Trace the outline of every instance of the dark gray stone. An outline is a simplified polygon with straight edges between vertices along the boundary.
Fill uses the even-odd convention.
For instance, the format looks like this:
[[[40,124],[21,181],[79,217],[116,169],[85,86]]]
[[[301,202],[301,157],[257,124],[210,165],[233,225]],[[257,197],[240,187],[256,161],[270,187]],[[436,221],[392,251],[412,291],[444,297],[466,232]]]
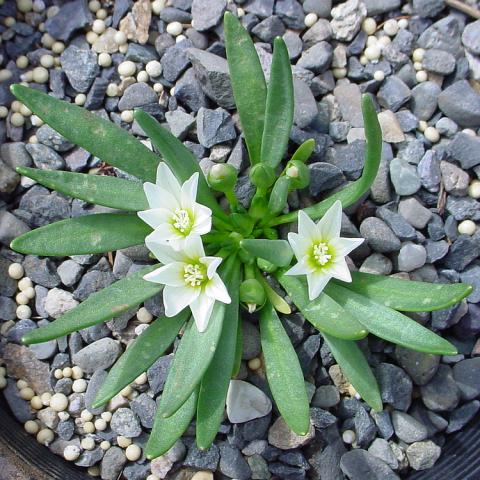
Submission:
[[[332,59],[333,51],[332,46],[327,42],[323,41],[318,43],[317,43],[303,52],[297,63],[298,66],[308,69],[315,73],[322,73],[329,67]]]
[[[16,312],[17,304],[11,299],[5,296],[0,296],[0,321],[8,321],[16,319]]]
[[[462,42],[466,49],[475,55],[480,55],[480,21],[476,21],[468,24],[465,27],[462,34]]]
[[[427,438],[428,434],[427,428],[419,421],[407,413],[399,411],[392,411],[392,422],[394,427],[395,433],[399,439],[407,443],[411,443],[423,440]]]
[[[4,210],[5,211],[0,211],[0,243],[1,243],[8,247],[13,239],[31,230],[24,222],[8,211]]]
[[[19,394],[19,391],[16,386],[16,381],[12,379],[8,378],[7,381],[7,385],[2,392],[5,399],[13,415],[19,422],[23,423],[34,418],[34,415],[29,403],[21,398]]]
[[[226,9],[227,4],[226,0],[193,0],[191,8],[195,29],[199,31],[206,31],[216,26],[220,21]]]
[[[90,295],[110,285],[116,280],[114,274],[109,270],[105,271],[95,270],[90,270],[83,276],[78,286],[74,292],[73,292],[76,299],[80,300],[84,300]]]
[[[351,480],[364,480],[368,478],[370,480],[399,480],[399,478],[385,462],[366,451],[361,449],[355,449],[357,450],[352,450],[341,456],[340,467],[343,473]]]
[[[371,415],[375,422],[379,433],[381,437],[387,440],[393,436],[394,432],[390,414],[388,411],[384,410],[380,412],[371,411],[370,415]]]
[[[155,395],[156,394],[163,390],[164,385],[170,368],[173,356],[169,355],[166,355],[159,358],[147,371],[147,376],[150,387]]]
[[[298,1],[294,0],[276,0],[274,13],[279,16],[285,24],[288,27],[292,29],[304,29],[304,17],[305,17],[302,6]]]
[[[161,59],[162,71],[165,79],[170,82],[174,82],[187,68],[190,62],[185,51],[192,46],[192,42],[187,39],[175,44],[167,47]],[[159,48],[156,43],[157,52]]]
[[[138,417],[143,427],[151,429],[153,426],[156,410],[157,406],[155,401],[150,396],[145,393],[143,393],[130,402],[130,407],[132,410]]]
[[[21,344],[23,335],[37,328],[36,323],[30,319],[22,319],[17,321],[8,332],[7,337],[8,341],[12,343]]]
[[[87,0],[74,0],[76,1],[69,2],[61,6],[57,14],[52,17],[47,19],[45,23],[45,31],[57,40],[66,41],[70,39],[74,32],[92,23],[92,15],[89,9]]]
[[[425,52],[424,58],[422,61],[422,66],[425,70],[441,75],[447,75],[453,72],[455,68],[456,62],[455,57],[450,53],[442,50],[434,49],[430,49]]]
[[[52,148],[48,146],[39,143],[26,144],[26,149],[31,156],[36,167],[41,169],[48,170],[61,170],[65,167],[65,163],[62,157]]]
[[[418,164],[417,168],[417,172],[419,176],[422,186],[426,189],[431,192],[436,192],[440,189],[439,185],[441,180],[441,175],[440,164],[434,151],[429,149],[422,158]]]
[[[111,338],[103,338],[89,345],[88,345],[73,355],[71,359],[87,373],[92,373],[98,370],[108,369],[117,359],[121,352],[121,348],[119,344]]]
[[[385,206],[377,208],[376,214],[379,218],[383,220],[392,230],[396,237],[403,241],[408,240],[414,240],[417,238],[417,234],[414,228],[399,214],[391,210]]]
[[[411,90],[398,76],[392,75],[385,80],[380,89],[377,96],[379,103],[384,107],[395,112],[411,98]]]
[[[58,152],[65,152],[73,148],[74,144],[61,135],[48,125],[45,124],[38,128],[35,134],[39,142],[47,146],[52,148]]]
[[[128,408],[118,408],[114,413],[112,417],[110,425],[113,431],[118,435],[122,435],[129,438],[133,438],[137,437],[142,433],[142,429],[138,418],[132,410]]]
[[[445,7],[445,0],[413,0],[413,9],[414,13],[422,17],[428,17],[433,18],[437,16]]]
[[[436,412],[452,411],[458,404],[460,399],[460,391],[453,377],[453,372],[449,366],[441,364],[433,378],[428,384],[421,386],[420,391],[423,402],[427,408]]]
[[[475,91],[470,85],[467,80],[460,80],[447,87],[438,97],[438,104],[440,109],[445,115],[458,124],[465,127],[476,127],[480,126],[480,94]]]
[[[97,395],[101,387],[105,381],[107,377],[108,373],[104,370],[96,370],[91,377],[86,390],[84,399],[85,403],[85,408],[89,410],[93,415],[98,415],[102,413],[105,409],[105,405],[95,408],[92,406]]]
[[[463,405],[457,409],[452,412],[449,419],[449,423],[445,433],[452,433],[462,429],[476,414],[480,408],[480,401],[474,400]]]
[[[265,19],[256,25],[250,32],[261,40],[261,41],[269,43],[273,42],[276,36],[282,36],[285,32],[285,26],[278,16],[274,15]]]
[[[92,450],[83,450],[79,458],[75,461],[75,465],[82,467],[90,467],[98,463],[102,459],[104,455],[104,451],[99,447],[97,447]],[[119,457],[120,460],[120,454]]]
[[[385,222],[375,217],[368,217],[360,224],[360,231],[361,235],[366,241],[371,248],[378,252],[383,253],[398,251],[401,245],[399,240]]]
[[[436,242],[428,240],[425,245],[427,256],[427,260],[426,258],[427,263],[434,263],[443,258],[447,255],[449,249],[449,245],[447,241],[441,240]]]
[[[106,451],[103,457],[100,467],[100,473],[102,480],[116,480],[121,473],[124,466],[127,461],[124,451],[120,447],[113,446]]]
[[[79,48],[75,45],[71,45],[66,48],[60,57],[62,68],[65,73],[70,84],[76,91],[84,93],[88,91],[99,72],[99,67],[97,61],[97,55],[92,51]]]
[[[463,270],[480,255],[480,241],[478,238],[465,235],[460,235],[451,246],[448,255],[445,257],[443,262],[446,267],[452,269],[459,271]]]
[[[96,110],[102,108],[103,103],[109,82],[108,80],[100,77],[97,77],[94,81],[87,95],[84,107],[89,110]]]
[[[60,283],[60,279],[56,272],[56,267],[52,260],[48,258],[41,258],[31,255],[27,255],[24,260],[23,265],[27,276],[35,283],[48,288],[52,288],[58,286]]]
[[[183,466],[187,467],[191,467],[197,469],[206,469],[215,471],[219,462],[220,456],[219,448],[215,445],[212,445],[208,450],[200,451],[192,441],[188,447],[188,452],[186,457],[183,462]]]
[[[119,111],[130,110],[136,108],[152,103],[157,102],[157,95],[154,90],[150,86],[142,82],[138,82],[140,83],[135,83],[127,87],[120,100],[118,104]]]
[[[200,108],[197,117],[197,134],[200,144],[208,148],[212,147],[214,145],[234,139],[236,136],[235,127],[232,119],[228,112],[221,108],[214,110],[204,108]]]
[[[356,442],[360,448],[367,448],[370,444],[375,438],[377,431],[377,429],[373,420],[364,408],[360,408],[355,415],[354,420],[354,424],[356,435]]]
[[[176,83],[175,88],[175,98],[182,104],[194,112],[197,112],[202,107],[207,107],[207,99],[200,83],[197,79],[193,68],[189,68]]]
[[[0,157],[7,165],[13,169],[20,166],[30,167],[32,164],[32,160],[30,156],[26,150],[24,142],[11,142],[9,143],[3,143],[0,147]]]
[[[251,471],[248,464],[238,449],[226,442],[223,442],[219,445],[220,449],[220,457],[219,468],[220,472],[230,478],[235,478],[241,480],[247,480],[251,478]]]
[[[412,399],[412,390],[413,388],[411,379],[401,368],[395,365],[386,363],[380,363],[375,371],[379,385],[383,402],[393,406],[397,410],[407,411],[410,406]]]
[[[450,15],[441,19],[423,31],[417,41],[418,46],[425,49],[437,49],[449,52],[456,56],[461,52],[461,40],[460,35],[462,26],[458,18],[452,15]]]
[[[452,141],[447,145],[447,152],[453,159],[458,161],[463,169],[468,169],[474,167],[480,163],[480,139],[475,136],[469,135],[463,132],[459,132],[454,137]]]
[[[476,200],[472,198],[468,197],[456,197],[450,194],[447,198],[446,206],[446,210],[452,215],[455,220],[459,221],[469,219],[476,221],[480,220],[480,203]],[[451,217],[448,217],[447,220],[448,221]],[[450,234],[448,238],[451,238]]]
[[[294,123],[300,128],[308,127],[316,118],[318,114],[317,104],[309,86],[304,81],[294,78],[294,101],[295,105],[294,114]]]
[[[436,111],[438,103],[438,97],[441,92],[440,86],[432,81],[428,81],[419,84],[412,89],[412,96],[410,102],[410,107],[414,115],[420,120],[429,120]]]
[[[460,390],[462,400],[470,400],[474,399],[480,395],[480,378],[478,374],[480,366],[480,357],[472,358],[461,361],[455,364],[453,368],[453,377]]]
[[[312,423],[317,429],[324,429],[337,422],[337,418],[329,412],[320,408],[314,407],[310,409],[310,415]]]

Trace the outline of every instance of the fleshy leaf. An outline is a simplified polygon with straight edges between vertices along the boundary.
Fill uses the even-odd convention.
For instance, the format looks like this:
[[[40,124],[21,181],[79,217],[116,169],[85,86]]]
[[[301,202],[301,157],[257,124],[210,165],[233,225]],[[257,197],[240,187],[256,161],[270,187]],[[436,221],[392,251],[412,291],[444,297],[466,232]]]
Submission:
[[[266,279],[259,270],[255,270],[255,277],[263,286],[268,300],[277,311],[284,314],[291,314],[291,309],[287,302],[272,288]]]
[[[90,203],[128,211],[137,211],[144,210],[149,208],[143,188],[142,184],[135,182],[115,177],[85,174],[62,171],[46,170],[24,167],[18,167],[17,172],[32,179],[45,186],[61,193]]]
[[[382,134],[373,102],[369,95],[365,94],[362,99],[362,107],[365,129],[366,142],[365,159],[365,165],[361,177],[344,188],[317,204],[303,210],[314,220],[321,218],[332,205],[338,200],[340,200],[344,209],[356,202],[363,194],[367,192],[374,181],[377,174],[380,163],[382,150]],[[278,225],[295,221],[297,217],[298,212],[292,212],[272,220],[271,225]]]
[[[252,40],[237,18],[229,12],[226,12],[224,18],[224,29],[226,50],[233,92],[250,158],[251,165],[259,163],[261,159],[262,133],[264,129],[264,121],[267,90],[264,74]]]
[[[231,377],[236,377],[240,371],[242,358],[243,348],[243,332],[242,325],[241,321],[238,321],[236,340],[235,351],[234,365],[233,366]]]
[[[278,279],[280,283],[286,291],[288,295],[300,310],[305,318],[316,328],[320,331],[339,338],[350,340],[356,340],[365,337],[368,333],[367,329],[360,323],[347,311],[324,292],[316,299],[312,301],[309,300],[307,287],[299,278],[291,276],[279,275]]]
[[[340,366],[343,373],[363,399],[376,411],[381,411],[383,406],[379,389],[377,382],[364,355],[358,346],[355,341],[344,340],[322,333],[322,335],[326,341],[333,356]]]
[[[119,168],[143,180],[155,182],[157,165],[160,159],[144,145],[132,135],[112,122],[108,121],[89,111],[76,105],[59,100],[45,93],[19,84],[11,85],[11,92],[34,113],[55,130],[69,140],[85,149],[92,154],[108,164]]]
[[[162,400],[155,416],[154,425],[145,450],[146,459],[152,460],[162,455],[168,451],[183,434],[189,426],[195,414],[197,405],[198,393],[198,388],[196,388],[185,402],[173,415],[168,418],[164,418],[160,413],[162,406]]]
[[[352,272],[352,283],[337,282],[343,286],[386,306],[395,310],[410,312],[419,312],[445,309],[459,302],[470,294],[474,288],[470,285],[461,283],[453,284],[442,284],[413,281],[394,278],[358,272]]]
[[[260,327],[261,343],[265,361],[267,379],[276,404],[281,415],[289,427],[298,435],[306,435],[310,427],[309,404],[302,370],[298,358],[289,338],[282,325],[275,310],[271,305],[267,304],[261,311],[260,320]]]
[[[289,243],[285,240],[252,239],[245,239],[240,242],[241,247],[245,249],[249,253],[255,257],[262,258],[277,266],[282,267],[289,265],[293,257],[293,253]]]
[[[278,37],[274,39],[274,46],[269,85],[267,89],[267,96],[265,114],[265,121],[263,130],[261,156],[261,161],[274,168],[280,163],[286,150],[288,143],[293,122],[294,106],[294,96],[292,70],[287,48],[282,38]]]
[[[30,345],[31,344],[41,343],[64,336],[75,331],[81,330],[118,316],[156,294],[162,289],[161,285],[143,280],[143,276],[156,268],[160,265],[155,265],[146,267],[131,275],[91,295],[79,305],[47,325],[27,332],[22,339],[23,343]]]
[[[110,370],[106,379],[97,394],[92,407],[96,408],[106,403],[132,382],[140,375],[148,370],[173,342],[181,328],[189,316],[189,311],[185,310],[173,317],[161,317],[156,320],[134,340],[127,350],[126,350]]]
[[[286,206],[291,184],[290,178],[282,174],[277,180],[274,185],[270,194],[268,206],[269,217],[277,214],[281,212]]]
[[[11,242],[11,249],[21,253],[42,256],[64,256],[101,253],[112,251],[144,243],[145,237],[151,232],[151,228],[146,224],[135,214],[107,213],[103,214],[99,213],[63,220],[36,229],[18,237]]]
[[[211,362],[201,381],[197,406],[196,441],[199,448],[204,450],[209,448],[216,436],[223,418],[227,393],[232,372],[234,369],[238,326],[239,322],[239,304],[238,296],[240,281],[240,265],[237,261],[229,286],[229,290],[232,301],[225,309],[225,320],[217,349]]]
[[[218,204],[213,194],[210,189],[203,173],[200,168],[197,160],[191,152],[176,137],[163,127],[150,115],[144,111],[140,110],[135,110],[134,115],[136,120],[147,136],[149,136],[153,144],[159,151],[164,161],[172,171],[180,182],[184,182],[190,178],[193,173],[198,172],[199,174],[197,201],[209,207],[215,216],[222,218],[226,218],[225,214]]]
[[[308,139],[298,146],[298,147],[292,156],[290,160],[298,160],[305,163],[310,157],[315,147],[315,139]]]
[[[381,338],[391,342],[416,351],[440,355],[455,355],[458,350],[449,342],[408,317],[398,312],[373,301],[367,297],[360,295],[332,282],[325,288],[327,294],[332,296],[337,302],[354,316],[363,324],[368,331]]]

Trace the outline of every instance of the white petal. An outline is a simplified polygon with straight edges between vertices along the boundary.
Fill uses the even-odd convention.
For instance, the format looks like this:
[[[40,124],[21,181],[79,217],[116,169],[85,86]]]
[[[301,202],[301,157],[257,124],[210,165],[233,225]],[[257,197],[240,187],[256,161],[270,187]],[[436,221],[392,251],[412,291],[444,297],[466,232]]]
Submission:
[[[166,285],[174,287],[180,287],[185,286],[185,282],[183,277],[185,264],[182,262],[172,262],[157,269],[144,276],[145,280]]]
[[[197,235],[202,235],[211,231],[212,225],[212,212],[209,208],[195,202],[193,211],[194,219],[194,225],[191,232]]]
[[[333,277],[345,282],[351,282],[352,280],[350,271],[346,262],[344,258],[335,261],[329,268],[329,274]]]
[[[364,238],[350,238],[340,237],[335,239],[330,242],[333,246],[337,254],[338,255],[345,256],[355,249],[364,242]]]
[[[219,275],[215,274],[207,284],[205,288],[205,293],[210,297],[227,304],[231,304],[231,299],[228,292],[226,287]]]
[[[218,267],[221,263],[223,259],[220,257],[215,257],[207,256],[205,257],[201,257],[200,260],[204,265],[207,265],[207,276],[210,280],[213,277]]]
[[[318,241],[319,235],[318,231],[317,226],[311,219],[304,211],[299,211],[298,216],[298,234],[307,240],[311,243]]]
[[[331,278],[330,274],[325,273],[315,272],[314,273],[307,275],[307,279],[309,294],[309,299],[313,300],[318,297],[323,290]]]
[[[150,226],[155,229],[160,225],[164,223],[167,223],[171,216],[171,211],[167,209],[163,208],[153,208],[155,209],[150,209],[138,212],[137,213],[139,217],[146,223]]]
[[[340,236],[342,216],[342,204],[338,199],[327,211],[318,224],[319,231],[322,239],[327,240],[335,238]]]
[[[308,260],[307,257],[304,257],[296,264],[287,271],[284,275],[288,275],[292,276],[297,275],[302,275],[309,274],[315,271],[313,267],[308,264]]]
[[[165,308],[165,314],[168,318],[174,316],[188,306],[193,304],[200,295],[200,290],[197,288],[193,288],[185,286],[183,287],[179,287],[165,286],[163,290],[163,300]]]
[[[177,261],[181,261],[185,260],[185,255],[180,252],[176,252],[171,246],[152,240],[152,235],[156,232],[153,232],[145,238],[145,243],[147,247],[161,263],[166,264]]]
[[[311,241],[307,238],[303,237],[296,233],[290,232],[288,235],[288,240],[293,251],[297,259],[299,260],[306,256],[311,245]]]
[[[182,208],[188,209],[192,209],[193,205],[195,202],[197,193],[199,174],[200,173],[196,172],[181,186],[181,202]]]
[[[160,162],[157,169],[157,173],[156,184],[163,189],[169,192],[176,200],[179,205],[181,201],[181,188],[180,184],[175,176],[168,166],[164,162]]]
[[[146,182],[143,186],[146,197],[150,207],[153,208],[165,208],[173,211],[179,207],[179,201],[170,192],[163,188],[150,182]]]
[[[184,248],[184,252],[187,257],[191,259],[199,259],[205,256],[205,253],[202,241],[200,237],[196,235],[189,235],[186,239]]]
[[[200,332],[204,332],[208,325],[215,301],[213,298],[211,298],[204,294],[200,294],[190,305],[191,310],[198,330]]]
[[[171,243],[172,242],[180,240],[185,238],[169,223],[165,223],[160,225],[151,233],[148,236],[149,241],[154,242],[159,244],[163,244],[170,245],[174,250],[178,251],[179,249],[174,247]]]

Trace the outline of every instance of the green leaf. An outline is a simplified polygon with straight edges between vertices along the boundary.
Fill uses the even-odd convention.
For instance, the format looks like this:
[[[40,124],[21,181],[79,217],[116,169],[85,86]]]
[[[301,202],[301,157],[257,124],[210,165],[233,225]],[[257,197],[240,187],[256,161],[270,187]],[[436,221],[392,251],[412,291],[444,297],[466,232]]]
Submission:
[[[358,272],[352,272],[352,283],[337,282],[345,287],[369,298],[373,301],[384,305],[395,310],[410,312],[431,311],[445,309],[459,302],[470,294],[474,288],[470,285],[461,283],[453,284],[442,284],[412,281]]]
[[[291,309],[287,302],[272,288],[266,279],[257,268],[255,271],[255,277],[263,286],[268,300],[277,311],[284,314],[291,314]]]
[[[265,120],[262,139],[261,160],[271,167],[275,168],[281,161],[286,150],[288,143],[293,122],[294,108],[294,96],[292,72],[287,48],[282,38],[278,37],[274,39],[274,46],[270,77],[267,93],[266,107],[265,112]]]
[[[391,342],[413,350],[440,355],[454,355],[458,352],[452,344],[403,314],[377,303],[364,296],[360,295],[337,284],[330,282],[326,288],[326,292],[348,311],[374,335]]]
[[[266,260],[277,266],[282,267],[289,265],[293,257],[293,253],[289,243],[285,240],[250,239],[245,239],[240,242],[240,246],[253,256],[265,259]]]
[[[241,366],[242,357],[243,351],[243,335],[242,322],[238,321],[236,340],[235,351],[234,365],[232,371],[231,377],[236,377],[239,373]]]
[[[17,172],[32,179],[49,188],[74,198],[80,199],[89,203],[106,206],[111,208],[132,211],[138,211],[148,209],[149,207],[144,193],[142,184],[119,178],[108,176],[102,176],[62,171],[46,170],[24,167],[17,167]]]
[[[332,354],[340,366],[343,373],[363,399],[376,411],[381,411],[383,408],[381,397],[377,382],[364,355],[358,346],[355,341],[344,340],[322,333],[322,335],[326,341]]]
[[[261,159],[262,133],[264,129],[264,121],[267,90],[264,74],[252,40],[237,18],[228,11],[224,16],[224,30],[226,51],[235,103],[239,114],[250,159],[252,165],[259,163]]]
[[[298,358],[289,338],[282,325],[275,310],[271,305],[267,304],[261,311],[260,320],[260,330],[262,350],[264,355],[268,382],[277,407],[288,426],[298,435],[306,435],[310,427],[309,404],[302,370]]]
[[[217,301],[214,306],[207,328],[204,332],[200,333],[192,319],[188,325],[184,335],[175,353],[171,368],[164,387],[160,412],[165,417],[171,417],[181,406],[200,382],[209,365],[218,347],[226,310],[226,305]],[[237,263],[235,256],[231,256],[219,268],[220,275],[227,286],[231,284],[231,280],[236,274]]]
[[[36,229],[18,237],[11,242],[11,249],[21,253],[42,256],[64,256],[101,253],[112,251],[144,243],[145,237],[151,232],[151,228],[135,214],[106,213],[89,215],[63,220]]]
[[[159,162],[159,158],[131,134],[118,126],[85,109],[70,103],[65,102],[39,91],[19,84],[11,85],[11,92],[35,114],[59,133],[72,142],[82,147],[105,162],[121,169],[143,180],[155,182],[157,166]]]
[[[315,139],[308,139],[301,144],[296,150],[290,160],[298,160],[305,163],[310,157],[315,147]]]
[[[356,340],[365,337],[368,333],[365,327],[360,323],[347,311],[324,292],[316,299],[312,301],[309,300],[307,287],[299,278],[291,276],[281,275],[278,278],[280,283],[286,291],[288,295],[300,310],[305,318],[318,330],[339,338],[350,340]]]
[[[214,215],[222,218],[226,218],[225,214],[218,204],[213,194],[210,189],[197,160],[188,148],[183,145],[181,141],[164,128],[150,115],[144,111],[140,110],[135,110],[134,115],[136,120],[147,136],[149,136],[153,144],[159,151],[164,161],[172,171],[180,182],[184,182],[190,178],[195,172],[199,173],[197,201],[211,208]]]
[[[91,295],[79,305],[46,326],[30,331],[23,336],[22,342],[28,345],[44,342],[61,337],[70,333],[81,330],[118,316],[156,294],[162,289],[161,285],[143,280],[144,275],[159,267],[159,264],[146,267],[131,275]]]
[[[154,425],[145,450],[145,454],[148,460],[152,460],[162,455],[168,451],[183,434],[189,426],[195,414],[196,410],[198,394],[198,387],[191,394],[184,404],[169,418],[164,418],[160,413],[162,406],[162,400],[155,416]]]
[[[175,339],[182,326],[190,315],[189,311],[186,309],[173,317],[160,317],[138,336],[118,360],[110,370],[106,379],[97,394],[92,408],[97,408],[108,402],[124,388],[135,380],[138,376],[147,371],[172,343]]]
[[[269,213],[269,217],[277,214],[281,212],[285,207],[287,203],[288,193],[289,195],[291,181],[289,177],[283,175],[278,178],[273,187],[269,198],[268,209]]]
[[[377,174],[380,163],[382,150],[382,134],[373,102],[369,95],[367,94],[362,97],[362,109],[364,121],[366,141],[365,160],[364,168],[361,177],[346,187],[317,204],[303,210],[314,220],[321,218],[336,200],[340,200],[344,209],[357,201],[363,194],[367,192],[374,181]],[[291,213],[278,217],[271,222],[271,225],[278,225],[295,221],[297,217],[298,212],[291,212]]]
[[[232,372],[234,368],[239,317],[239,301],[238,296],[240,281],[240,265],[238,261],[228,287],[233,302],[225,307],[225,320],[217,349],[211,362],[201,381],[197,406],[196,441],[199,448],[204,450],[209,448],[216,436],[223,418],[227,393]]]

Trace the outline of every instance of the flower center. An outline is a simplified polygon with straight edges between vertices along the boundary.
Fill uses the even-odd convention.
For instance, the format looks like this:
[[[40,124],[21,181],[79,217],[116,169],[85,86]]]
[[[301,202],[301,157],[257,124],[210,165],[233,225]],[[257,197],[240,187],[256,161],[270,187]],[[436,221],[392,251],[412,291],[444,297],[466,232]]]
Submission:
[[[172,216],[172,221],[173,227],[183,234],[187,234],[190,232],[192,224],[190,216],[188,211],[184,209],[177,208]]]
[[[207,278],[205,265],[200,264],[189,264],[184,267],[184,273],[183,277],[186,284],[191,287],[200,287],[204,283]]]
[[[321,265],[319,266],[323,266],[326,264],[331,260],[332,256],[330,253],[328,244],[323,242],[319,242],[321,243],[315,244],[313,246],[313,256],[317,264]]]

